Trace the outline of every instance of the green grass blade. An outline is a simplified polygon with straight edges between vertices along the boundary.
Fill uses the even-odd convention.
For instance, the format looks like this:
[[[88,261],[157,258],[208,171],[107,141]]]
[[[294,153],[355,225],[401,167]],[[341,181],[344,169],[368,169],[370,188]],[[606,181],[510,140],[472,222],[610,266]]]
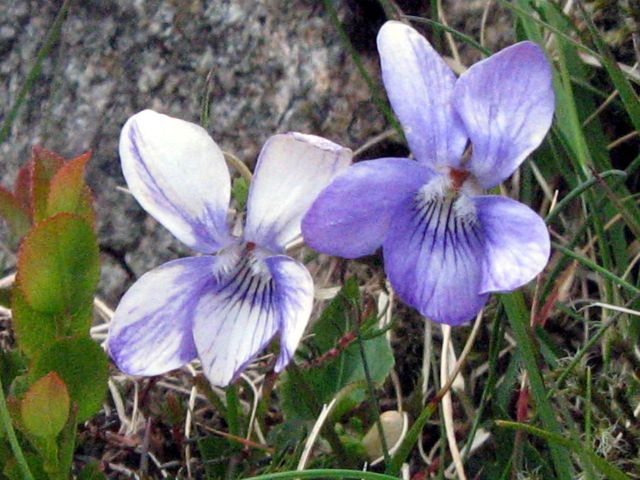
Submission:
[[[553,409],[546,395],[544,382],[536,360],[536,349],[529,325],[529,316],[522,293],[517,291],[512,293],[500,295],[501,302],[504,306],[527,371],[529,376],[529,381],[535,406],[545,428],[550,431],[559,435],[562,433]],[[555,443],[549,442],[552,460],[559,479],[566,480],[573,479],[571,458],[565,448],[559,448]]]
[[[57,14],[51,27],[45,38],[44,42],[37,55],[34,63],[28,73],[25,81],[18,93],[15,101],[10,111],[8,112],[0,129],[0,144],[2,144],[8,137],[19,110],[29,92],[40,75],[43,63],[58,40],[60,36],[62,26],[70,7],[74,0],[65,0]]]
[[[554,444],[573,451],[575,453],[588,458],[597,469],[609,480],[632,480],[625,473],[596,454],[590,449],[586,449],[581,446],[579,442],[565,437],[557,433],[547,431],[525,424],[509,421],[497,420],[495,424],[501,427],[519,430],[544,439],[551,444]]]
[[[616,283],[630,292],[634,294],[640,294],[640,289],[609,271],[608,269],[604,268],[587,258],[565,247],[554,242],[551,243],[553,247],[564,254],[576,260],[580,263],[592,270],[593,270],[601,274],[608,280]]]
[[[545,221],[548,224],[552,222],[563,210],[569,203],[594,185],[598,183],[598,179],[593,177],[578,185],[557,203],[552,211],[546,216]],[[599,176],[602,180],[612,176],[623,178],[627,178],[627,174],[623,171],[619,170],[612,170],[601,173]]]
[[[603,66],[609,75],[611,80],[618,92],[623,103],[636,130],[640,131],[640,100],[614,58],[606,44],[597,30],[590,16],[586,11],[581,1],[576,1],[577,5],[590,32],[595,45],[600,54],[600,59]]]
[[[471,37],[438,21],[426,18],[409,15],[404,15],[403,18],[418,23],[423,23],[432,26],[436,30],[450,33],[465,43],[473,47],[487,56],[492,54],[491,50],[481,45],[481,44]]]
[[[247,478],[244,480],[278,480],[304,478],[307,479],[320,479],[324,478],[347,479],[380,480],[398,480],[397,477],[384,474],[370,472],[357,470],[337,469],[314,469],[310,470],[282,472],[268,474]]]
[[[30,470],[24,455],[17,438],[7,406],[2,383],[0,378],[0,425],[5,431],[13,454],[20,471],[25,479],[26,480],[35,480]]]

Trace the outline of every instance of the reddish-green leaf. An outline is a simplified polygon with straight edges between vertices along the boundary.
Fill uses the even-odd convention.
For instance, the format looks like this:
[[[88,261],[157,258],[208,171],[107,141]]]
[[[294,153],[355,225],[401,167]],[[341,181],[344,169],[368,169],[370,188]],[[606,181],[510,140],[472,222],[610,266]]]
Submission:
[[[30,220],[28,211],[23,207],[12,193],[0,187],[0,215],[6,222],[16,239],[20,239],[26,234],[30,227]]]
[[[32,161],[30,161],[22,166],[19,171],[14,184],[14,195],[21,206],[31,215],[31,185]]]
[[[108,362],[105,354],[98,344],[87,337],[64,338],[56,342],[36,360],[30,373],[31,378],[38,378],[51,371],[55,371],[62,379],[66,385],[72,401],[78,405],[77,420],[82,422],[88,419],[100,409],[106,393],[108,374]]]
[[[91,192],[85,184],[84,177],[85,166],[91,156],[91,152],[86,152],[78,157],[68,161],[60,168],[51,181],[48,197],[48,202],[47,215],[51,216],[57,213],[62,212],[74,213],[83,217],[92,225],[94,224],[94,217]]]
[[[21,415],[23,423],[28,432],[34,436],[46,438],[54,438],[61,432],[69,417],[70,399],[66,385],[60,377],[53,371],[38,380],[30,387],[21,403]]]
[[[48,313],[63,313],[72,314],[91,299],[99,278],[99,256],[95,233],[82,217],[66,213],[60,213],[41,222],[34,227],[23,240],[18,256],[17,285],[21,290],[30,306],[37,311]]]
[[[43,220],[47,215],[48,193],[49,195],[50,182],[59,169],[64,165],[64,158],[50,151],[38,146],[34,146],[32,150],[31,173],[31,200],[33,219],[37,222]]]

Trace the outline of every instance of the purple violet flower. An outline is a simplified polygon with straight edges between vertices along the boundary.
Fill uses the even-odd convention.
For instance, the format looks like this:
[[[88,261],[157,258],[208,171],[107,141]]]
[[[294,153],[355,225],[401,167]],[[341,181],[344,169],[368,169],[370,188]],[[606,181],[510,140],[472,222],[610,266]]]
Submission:
[[[512,174],[526,157],[540,144],[550,127],[554,110],[551,69],[541,49],[531,42],[522,42],[505,49],[474,65],[457,79],[443,60],[417,31],[402,23],[391,21],[382,26],[377,39],[383,79],[391,104],[401,123],[411,150],[417,161],[404,158],[387,158],[359,162],[343,172],[320,194],[303,220],[303,235],[308,245],[322,252],[347,258],[354,258],[370,254],[382,245],[385,271],[400,298],[431,320],[456,326],[473,318],[487,301],[489,292],[513,290],[534,278],[547,265],[550,249],[549,235],[543,220],[527,206],[503,196],[484,195],[483,191],[496,186]],[[468,141],[472,148],[470,156],[463,155]]]
[[[227,214],[230,198],[230,176],[221,150],[202,127],[147,110],[134,115],[125,123],[120,139],[120,153],[123,172],[129,188],[142,207],[189,247],[204,255],[173,260],[143,275],[124,295],[112,320],[108,341],[108,350],[118,367],[127,374],[156,375],[177,368],[199,356],[205,374],[213,385],[224,386],[230,383],[279,332],[280,350],[274,370],[281,371],[290,361],[308,322],[313,304],[313,281],[304,265],[284,254],[286,245],[300,235],[301,218],[319,193],[351,160],[351,151],[319,137],[295,133],[275,135],[266,142],[259,156],[247,203],[247,214],[243,236],[234,236],[228,227]]]

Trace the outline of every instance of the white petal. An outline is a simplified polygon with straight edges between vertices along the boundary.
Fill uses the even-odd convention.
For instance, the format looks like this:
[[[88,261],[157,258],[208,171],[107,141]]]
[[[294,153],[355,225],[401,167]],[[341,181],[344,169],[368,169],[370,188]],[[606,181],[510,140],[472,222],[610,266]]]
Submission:
[[[192,316],[203,289],[210,288],[216,261],[216,257],[190,257],[169,262],[143,275],[126,293],[119,304],[112,319],[107,343],[110,355],[121,370],[131,375],[156,375],[178,368],[195,358],[196,351],[192,335]]]
[[[275,366],[275,371],[279,372],[285,368],[292,358],[306,328],[312,311],[314,291],[313,281],[309,272],[302,264],[285,255],[271,256],[265,260],[270,270],[274,280],[278,297],[278,309],[280,336],[280,354]]]
[[[217,278],[218,286],[214,291],[205,292],[196,309],[194,320],[194,339],[204,372],[212,384],[225,387],[240,374],[271,341],[277,332],[281,332],[281,351],[275,368],[279,372],[290,360],[309,320],[313,299],[312,279],[304,266],[283,254],[264,258],[257,249],[252,254],[245,251],[234,259],[238,262]]]
[[[146,110],[131,117],[124,126],[120,138],[120,154],[123,172],[130,191],[146,211],[153,216],[185,244],[197,251],[204,253],[214,252],[229,243],[229,233],[226,219],[230,196],[230,177],[221,151],[204,129],[198,125]]]
[[[276,251],[282,251],[285,245],[300,235],[302,218],[322,189],[327,186],[336,175],[350,164],[352,156],[351,151],[323,138],[295,133],[274,135],[265,144],[260,154],[249,193],[245,234],[245,239],[259,244]]]
[[[193,336],[205,375],[212,384],[223,387],[231,383],[272,339],[278,329],[277,306],[277,295],[273,280],[265,265],[254,261],[250,255],[243,254],[238,258],[238,262],[230,267],[227,272],[219,276],[217,288],[213,291],[206,292],[200,300],[195,312]]]

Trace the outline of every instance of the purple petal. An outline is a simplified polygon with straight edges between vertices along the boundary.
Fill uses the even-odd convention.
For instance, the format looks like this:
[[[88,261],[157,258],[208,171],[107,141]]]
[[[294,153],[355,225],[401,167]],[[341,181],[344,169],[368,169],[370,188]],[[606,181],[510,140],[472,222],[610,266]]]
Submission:
[[[230,195],[230,177],[221,151],[205,130],[197,125],[151,111],[145,110],[131,117],[124,126],[120,138],[120,154],[123,172],[130,191],[146,211],[152,215],[186,245],[199,252],[210,253],[218,250],[229,243],[229,233],[226,218]]]
[[[418,310],[430,320],[451,325],[457,325],[471,320],[486,302],[488,295],[479,293],[482,277],[483,239],[479,224],[473,217],[473,206],[468,198],[460,196],[461,203],[457,204],[440,196],[425,199],[417,198],[404,204],[395,212],[388,235],[383,246],[385,270],[392,285],[401,299]]]
[[[240,255],[224,260],[226,267],[217,277],[217,287],[204,293],[195,311],[193,335],[204,372],[212,384],[223,387],[233,381],[271,340],[279,328],[277,287],[265,263],[245,252]]]
[[[381,61],[382,77],[391,104],[401,123],[410,148],[417,160],[433,168],[440,166],[459,166],[461,156],[465,147],[467,138],[459,119],[453,110],[451,100],[456,77],[440,56],[433,49],[426,39],[411,27],[396,21],[387,21],[380,30],[377,41]]]
[[[308,323],[313,305],[313,296],[314,290],[312,278],[307,269],[300,263],[285,255],[270,256],[265,261],[272,275],[275,286],[277,298],[278,323],[280,332],[280,353],[275,366],[275,371],[279,372],[285,368],[292,358]]]
[[[515,289],[527,283],[543,270],[548,261],[550,252],[550,240],[548,230],[542,218],[525,205],[505,197],[495,196],[481,196],[472,198],[477,210],[478,219],[484,232],[485,242],[485,253],[481,286],[480,292],[507,291]]]
[[[300,235],[301,222],[302,218],[321,190],[343,169],[351,163],[352,151],[319,137],[295,133],[274,135],[265,144],[259,156],[248,198],[245,239],[277,251],[282,251],[286,245]]]
[[[135,375],[156,375],[178,368],[197,357],[192,335],[192,316],[202,291],[210,281],[216,258],[207,256],[178,259],[167,263],[143,275],[126,293],[118,305],[111,323],[108,341],[108,350],[116,365],[125,373]]]
[[[530,152],[537,148],[544,138],[551,124],[554,110],[551,67],[540,47],[533,43],[525,41],[512,46],[474,65],[461,76],[456,84],[454,94],[454,105],[464,124],[473,146],[472,157],[467,167],[485,188],[491,188],[501,182],[513,173]]]
[[[319,196],[303,219],[302,228],[305,240],[309,246],[321,252],[346,258],[355,258],[370,254],[382,245],[394,212],[398,206],[414,195],[419,188],[428,181],[431,174],[428,169],[412,160],[399,158],[386,158],[357,163],[340,174]]]

